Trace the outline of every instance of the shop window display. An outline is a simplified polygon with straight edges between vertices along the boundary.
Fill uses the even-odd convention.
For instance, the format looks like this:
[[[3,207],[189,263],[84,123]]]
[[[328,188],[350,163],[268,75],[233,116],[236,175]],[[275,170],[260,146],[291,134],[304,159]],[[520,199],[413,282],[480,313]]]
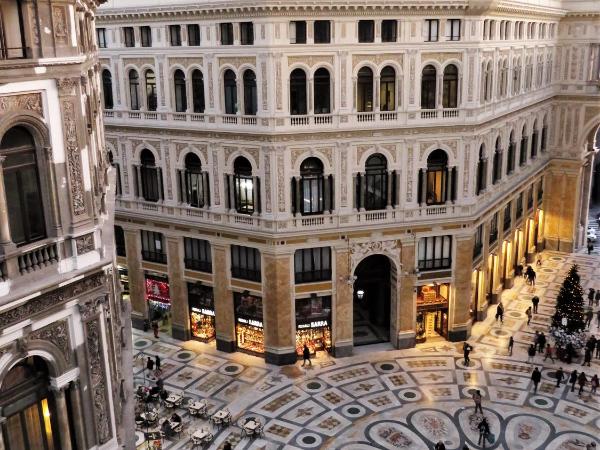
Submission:
[[[262,306],[262,298],[252,295],[247,290],[242,293],[234,293],[235,312],[236,320],[236,331],[237,347],[242,350],[260,354],[264,353],[263,307]]]
[[[319,297],[313,294],[310,298],[296,299],[296,349],[298,355],[302,355],[304,345],[306,344],[312,354],[324,350],[329,351],[331,348],[331,296]]]
[[[417,287],[417,342],[423,342],[428,338],[440,336],[447,338],[448,328],[448,302],[450,285],[445,283],[441,284],[434,283],[429,285],[421,286]]]
[[[171,304],[170,299],[168,279],[156,276],[146,275],[145,286],[146,297],[149,308],[149,316],[152,321],[162,320],[164,322],[168,317]]]
[[[202,285],[199,283],[188,283],[188,302],[190,310],[191,333],[194,338],[204,342],[208,342],[214,339],[216,334],[215,325],[214,297],[212,287]]]

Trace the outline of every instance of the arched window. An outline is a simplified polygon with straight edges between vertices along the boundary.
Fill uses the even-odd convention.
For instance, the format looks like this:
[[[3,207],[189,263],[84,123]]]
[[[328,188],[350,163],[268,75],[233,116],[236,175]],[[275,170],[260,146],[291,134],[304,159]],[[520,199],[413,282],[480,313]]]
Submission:
[[[145,73],[146,97],[146,105],[148,111],[156,111],[157,107],[156,81],[154,72],[151,70],[147,70]]]
[[[500,98],[504,98],[507,94],[508,72],[508,60],[504,59],[501,64],[500,75],[500,81],[498,84],[498,93]]]
[[[356,107],[358,112],[373,112],[373,71],[368,67],[363,67],[358,71],[357,80],[357,92]]]
[[[541,153],[545,153],[546,152],[547,142],[547,119],[545,116],[544,118],[541,133],[541,138],[540,149]]]
[[[294,69],[290,75],[290,115],[307,115],[307,92],[306,73],[301,69]]]
[[[501,142],[500,137],[497,137],[495,145],[493,164],[492,175],[492,181],[494,185],[501,179],[502,173],[502,153]]]
[[[455,65],[451,64],[444,69],[443,78],[443,95],[442,99],[444,108],[457,108],[458,104],[458,69]]]
[[[179,69],[174,72],[174,84],[175,104],[175,108],[176,112],[184,112],[187,110],[187,106],[186,83],[185,76],[182,70]]]
[[[476,193],[478,195],[486,188],[487,180],[487,159],[485,156],[485,148],[483,144],[480,147],[477,165]]]
[[[43,210],[43,206],[35,144],[33,138],[26,128],[16,125],[5,133],[0,144],[0,156],[7,158],[0,167],[3,172],[11,241],[17,245],[24,245],[47,237]]]
[[[197,69],[192,72],[192,85],[193,105],[193,109],[194,113],[204,113],[205,109],[205,105],[204,86],[203,73]]]
[[[128,75],[129,81],[129,86],[130,108],[133,110],[140,110],[139,93],[139,77],[137,71],[131,68]]]
[[[115,162],[114,159],[113,153],[110,151],[108,151],[108,160],[111,166],[115,168],[116,176],[116,195],[121,195],[122,193],[120,167],[119,163]]]
[[[326,195],[325,188],[325,181],[323,165],[319,158],[311,157],[304,160],[300,167],[300,176],[299,185],[300,203],[295,207],[299,207],[299,211],[302,215],[321,214],[325,209],[325,199]]]
[[[513,68],[513,76],[512,91],[513,95],[515,95],[519,93],[521,89],[520,87],[521,77],[521,63],[519,58],[516,58],[512,61],[514,61]]]
[[[520,166],[522,166],[526,163],[527,157],[527,152],[528,138],[527,133],[526,126],[524,125],[522,130],[520,146],[519,163]]]
[[[512,130],[509,138],[509,142],[507,158],[507,168],[506,173],[507,175],[511,174],[514,170],[515,166],[516,150],[516,143],[514,139],[514,133]]]
[[[420,193],[419,198],[420,203],[422,203],[423,192],[425,195],[425,203],[428,205],[437,205],[446,203],[450,199],[454,200],[456,191],[455,182],[456,178],[455,169],[454,167],[450,173],[448,166],[448,158],[447,154],[444,150],[438,149],[430,154],[427,160],[427,168],[424,178],[422,168],[419,173],[419,189]],[[423,182],[425,186],[423,190]]]
[[[390,66],[385,66],[380,73],[380,111],[394,111],[396,108],[396,74],[394,68]]]
[[[257,91],[256,76],[252,70],[245,70],[243,74],[244,102],[244,115],[256,115],[257,111]]]
[[[314,114],[330,114],[331,112],[330,74],[328,70],[324,68],[319,68],[314,75]]]
[[[232,70],[228,69],[224,73],[224,98],[225,114],[237,114],[237,88],[236,75]]]
[[[255,192],[255,179],[252,175],[252,168],[250,162],[244,156],[238,156],[234,162],[234,174],[233,178],[234,198],[234,205],[237,212],[243,214],[252,214],[256,211]]]
[[[364,206],[366,210],[374,210],[385,209],[388,203],[388,179],[387,160],[382,154],[372,154],[367,160],[365,164],[365,195]]]
[[[112,79],[112,75],[108,69],[104,69],[102,72],[102,81],[103,91],[104,109],[113,109],[113,102]]]
[[[423,68],[422,74],[421,85],[421,109],[436,109],[436,68],[432,65],[428,65]]]
[[[153,153],[147,149],[143,149],[140,154],[140,160],[139,175],[140,185],[138,188],[138,194],[141,190],[142,197],[147,201],[156,202],[162,198],[162,172],[155,164],[155,159]]]
[[[180,198],[183,203],[186,203],[193,207],[201,208],[205,206],[206,194],[208,187],[208,180],[206,174],[202,172],[201,162],[198,156],[190,152],[185,156],[185,168],[183,172],[179,174],[180,192]]]
[[[538,123],[535,119],[532,130],[531,142],[530,157],[533,159],[537,157],[538,147]]]

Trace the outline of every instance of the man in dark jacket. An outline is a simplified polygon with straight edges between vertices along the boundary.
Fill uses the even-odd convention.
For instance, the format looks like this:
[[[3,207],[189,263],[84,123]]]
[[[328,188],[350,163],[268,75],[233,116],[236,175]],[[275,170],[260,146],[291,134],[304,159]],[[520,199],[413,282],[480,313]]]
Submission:
[[[556,378],[557,382],[556,383],[556,387],[560,387],[560,383],[561,383],[564,377],[564,372],[561,366],[556,372]]]
[[[538,307],[540,299],[537,295],[533,297],[531,301],[532,303],[533,309],[533,313],[538,313]]]
[[[538,384],[540,383],[541,379],[541,373],[537,367],[536,367],[532,373],[531,378],[532,381],[534,385],[534,393],[537,393]]]
[[[575,385],[578,379],[578,374],[576,370],[573,370],[570,375],[569,382],[572,385],[571,392],[574,392]]]

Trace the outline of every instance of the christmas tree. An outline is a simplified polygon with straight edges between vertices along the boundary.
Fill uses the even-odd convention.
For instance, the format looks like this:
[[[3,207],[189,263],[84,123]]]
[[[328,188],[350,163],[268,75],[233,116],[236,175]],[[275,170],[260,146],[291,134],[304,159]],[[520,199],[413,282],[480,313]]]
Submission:
[[[578,333],[584,329],[584,316],[583,312],[584,298],[584,293],[580,283],[580,278],[577,265],[573,265],[569,271],[560,289],[556,302],[556,311],[552,320],[552,328],[559,330],[567,334],[574,334]]]

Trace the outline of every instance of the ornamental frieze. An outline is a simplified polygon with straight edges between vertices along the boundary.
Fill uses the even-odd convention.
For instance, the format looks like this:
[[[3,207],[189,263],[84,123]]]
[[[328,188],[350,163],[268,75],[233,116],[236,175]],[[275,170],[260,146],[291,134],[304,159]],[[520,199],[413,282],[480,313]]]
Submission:
[[[196,65],[203,66],[203,57],[168,57],[168,63],[170,67],[176,64],[180,65],[186,68],[192,65]]]
[[[396,240],[390,240],[388,241],[373,241],[362,243],[353,244],[350,248],[352,267],[352,273],[357,266],[359,262],[368,256],[376,254],[382,254],[389,257],[393,261],[395,262],[397,267],[400,267],[400,249]]]
[[[304,64],[310,67],[312,67],[318,64],[326,64],[333,65],[334,61],[333,55],[309,55],[305,56],[288,56],[288,66],[298,63]]]
[[[95,249],[94,236],[93,232],[76,238],[75,241],[77,255],[85,254],[94,250]]]
[[[104,285],[106,277],[101,271],[82,280],[52,291],[30,300],[24,304],[18,306],[0,314],[0,330],[9,326],[33,317],[57,305],[100,287]]]
[[[59,93],[59,96],[73,96],[77,94],[77,86],[79,85],[81,77],[73,77],[71,78],[62,78],[57,80],[57,84]]]
[[[236,147],[223,147],[224,151],[225,161],[228,165],[231,155],[237,151],[240,150],[247,154],[251,156],[257,168],[261,166],[260,165],[258,156],[259,154],[259,150],[254,148],[246,148],[240,149]]]
[[[187,143],[175,143],[176,153],[176,161],[181,161],[181,155],[183,151],[187,151],[196,150],[201,153],[203,157],[205,162],[208,163],[208,150],[206,145],[197,146],[195,145],[191,145]]]
[[[291,166],[294,167],[299,157],[303,155],[312,156],[316,153],[321,153],[327,160],[331,169],[333,166],[333,152],[332,148],[316,148],[311,150],[304,148],[302,149],[296,149],[292,150],[291,155]]]
[[[28,111],[33,112],[43,117],[42,98],[40,93],[29,93],[31,94],[9,95],[0,97],[0,115],[3,114],[16,111]]]
[[[138,68],[140,68],[145,65],[149,65],[154,66],[155,62],[154,58],[123,58],[123,64],[124,66],[131,65],[135,66]]]
[[[31,332],[27,337],[27,341],[32,341],[37,340],[49,342],[53,344],[60,349],[63,356],[69,365],[72,361],[72,354],[69,335],[69,327],[67,319],[63,319],[38,330]]]
[[[219,67],[221,67],[224,65],[230,65],[236,68],[236,69],[245,64],[256,66],[256,57],[218,57]]]
[[[442,148],[442,143],[438,141],[433,142],[419,142],[420,147],[420,151],[419,156],[421,161],[429,148],[434,147],[438,148]],[[447,142],[443,142],[444,146],[449,148],[454,158],[456,159],[458,154],[457,149],[457,145],[456,141],[451,141]]]
[[[437,61],[441,64],[447,61],[452,59],[457,60],[462,62],[462,57],[463,57],[462,53],[456,52],[433,52],[429,53],[421,53],[421,61],[433,60]]]
[[[585,106],[585,113],[583,123],[584,125],[588,123],[589,121],[598,116],[600,116],[600,106]]]
[[[383,53],[381,54],[356,54],[352,55],[352,64],[355,68],[359,63],[369,62],[373,63],[378,66],[382,64],[387,61],[391,61],[395,62],[398,66],[402,67],[404,54]]]
[[[76,216],[84,214],[86,210],[85,205],[81,155],[79,150],[77,132],[75,118],[75,109],[73,101],[65,99],[62,103],[64,136],[66,142],[67,164],[69,179],[72,212]]]

